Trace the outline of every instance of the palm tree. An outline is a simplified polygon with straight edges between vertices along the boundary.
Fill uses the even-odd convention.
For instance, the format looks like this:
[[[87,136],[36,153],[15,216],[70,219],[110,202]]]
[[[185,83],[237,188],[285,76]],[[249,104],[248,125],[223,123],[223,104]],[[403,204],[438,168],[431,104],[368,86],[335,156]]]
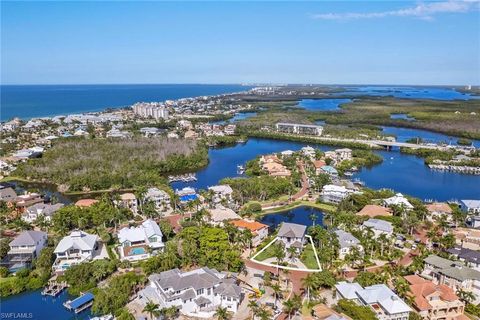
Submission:
[[[283,303],[284,307],[284,311],[288,314],[288,319],[291,319],[291,315],[293,314],[300,309],[301,305],[301,300],[299,296],[294,294],[294,296]]]
[[[291,246],[287,249],[287,251],[288,253],[292,262],[294,262],[297,254],[297,249],[295,247]]]
[[[317,219],[317,215],[315,213],[311,213],[309,216],[309,218],[312,222],[312,225],[314,228],[315,224],[315,223]]]
[[[248,306],[252,312],[252,320],[254,320],[256,314],[258,313],[259,309],[257,301],[256,301],[252,299],[252,300],[249,301]]]
[[[157,318],[160,314],[159,305],[151,301],[148,301],[142,311],[148,313],[151,319]]]
[[[307,302],[310,302],[311,292],[312,291],[316,289],[318,285],[317,284],[317,279],[314,274],[311,273],[306,276],[306,277],[302,279],[302,283],[303,285],[307,290]]]
[[[279,274],[279,267],[280,263],[285,257],[285,252],[283,247],[284,246],[279,243],[278,244],[274,244],[273,256],[276,258],[277,262],[277,277]]]
[[[195,207],[195,205],[193,201],[188,201],[186,205],[186,208],[189,213],[189,217],[191,221],[192,216],[192,212],[194,207]]]
[[[271,289],[273,290],[275,300],[274,305],[276,306],[278,298],[281,296],[282,292],[282,290],[279,284],[277,283],[275,283],[271,285]]]
[[[269,310],[264,307],[266,306],[260,306],[259,309],[258,314],[258,318],[259,316],[260,320],[267,320],[272,319],[272,314]]]
[[[472,292],[468,291],[465,291],[461,289],[456,292],[456,293],[460,300],[461,300],[467,303],[470,303],[475,300],[475,296]]]
[[[226,320],[230,319],[230,314],[227,309],[228,308],[222,308],[220,305],[216,310],[215,314],[213,315],[219,320]]]

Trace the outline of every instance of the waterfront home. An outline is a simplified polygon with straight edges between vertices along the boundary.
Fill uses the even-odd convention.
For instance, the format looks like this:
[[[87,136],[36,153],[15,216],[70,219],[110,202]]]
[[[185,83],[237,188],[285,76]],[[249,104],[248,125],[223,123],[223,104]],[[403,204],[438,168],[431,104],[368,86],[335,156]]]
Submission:
[[[223,224],[224,221],[231,220],[241,219],[241,217],[233,210],[229,208],[224,207],[220,205],[215,208],[211,209],[208,209],[209,215],[209,216],[204,218],[210,222],[215,225],[219,225]]]
[[[410,275],[404,277],[409,284],[409,295],[412,299],[414,309],[418,312],[422,319],[429,320],[456,319],[461,319],[464,312],[464,304],[450,287],[440,284],[436,284],[417,275]]]
[[[325,173],[321,168],[324,166],[326,166],[326,162],[323,160],[316,160],[312,162],[315,170],[315,174],[318,175],[324,173]]]
[[[41,251],[47,244],[47,232],[28,230],[21,233],[9,243],[9,250],[6,256],[2,261],[0,265],[9,269],[9,271],[13,273],[21,269],[30,267],[33,260],[39,256]]]
[[[25,193],[27,194],[17,196],[14,201],[16,207],[19,212],[24,212],[26,208],[35,204],[39,203],[43,203],[43,200],[39,193]]]
[[[224,127],[224,131],[225,135],[234,135],[236,130],[236,125],[234,124],[229,124]]]
[[[454,229],[453,228],[452,232],[455,237],[456,243],[456,244],[462,246],[460,247],[468,248],[474,250],[480,250],[480,230],[469,228],[462,228],[458,227]]]
[[[320,194],[321,199],[323,202],[332,203],[339,203],[350,195],[350,194],[354,193],[354,191],[350,189],[348,189],[343,186],[339,186],[331,184],[323,186],[322,190]]]
[[[21,217],[25,222],[32,223],[42,215],[46,221],[51,221],[53,214],[64,206],[62,203],[52,204],[38,203],[31,206],[27,207],[25,211],[23,212]]]
[[[480,228],[480,216],[476,215],[470,215],[472,216],[468,216],[465,221],[467,226],[473,228]]]
[[[371,218],[363,222],[362,227],[371,229],[374,233],[374,238],[378,238],[380,235],[384,234],[388,237],[392,236],[394,230],[393,226],[390,222],[378,219]]]
[[[336,177],[338,176],[338,172],[334,167],[327,165],[323,166],[320,169],[322,172],[323,173],[327,174],[332,177]]]
[[[292,223],[283,222],[281,225],[277,235],[277,239],[283,242],[285,249],[292,247],[296,248],[299,251],[301,251],[306,241],[305,237],[306,231],[306,226],[298,224]]]
[[[339,249],[339,258],[343,260],[347,255],[351,253],[353,248],[357,248],[360,253],[364,252],[363,251],[363,246],[361,245],[359,240],[350,233],[340,229],[334,231],[338,239],[340,248]]]
[[[382,206],[369,204],[370,205],[365,205],[360,211],[355,214],[359,216],[364,216],[372,218],[379,216],[392,216],[393,214],[391,209]]]
[[[334,150],[334,151],[336,155],[336,160],[340,162],[343,161],[352,159],[352,150],[348,148],[341,148],[343,149],[338,149]]]
[[[478,271],[480,271],[480,251],[462,247],[458,245],[454,247],[446,250],[446,251],[457,259],[463,262],[469,267]]]
[[[314,148],[310,146],[306,146],[301,148],[301,152],[304,156],[312,158],[315,158],[315,150]]]
[[[80,199],[82,200],[78,200],[75,204],[75,206],[83,208],[89,207],[99,202],[97,201],[99,200],[91,199]]]
[[[6,187],[8,188],[1,188],[0,191],[0,201],[3,201],[9,203],[13,202],[17,197],[17,195],[14,189],[10,187]]]
[[[237,284],[236,276],[230,273],[224,272],[218,272],[217,270],[204,267],[186,272],[176,269],[165,271],[158,274],[153,274],[148,277],[149,281],[148,286],[139,292],[137,298],[137,302],[144,307],[149,301],[159,304],[159,309],[173,307],[177,307],[182,314],[188,317],[194,317],[212,319],[216,310],[220,307],[225,308],[230,312],[235,313],[243,298],[242,289]]]
[[[229,204],[231,204],[233,200],[232,196],[233,192],[233,189],[228,185],[218,185],[209,187],[208,186],[208,190],[212,192],[213,196],[212,200],[215,205],[222,203]]]
[[[56,255],[56,259],[53,265],[54,272],[62,272],[69,268],[69,267],[83,262],[93,260],[95,253],[99,246],[99,239],[97,235],[93,235],[82,231],[77,230],[71,232],[69,236],[64,237],[58,244],[54,251]]]
[[[446,203],[433,202],[435,203],[426,204],[426,208],[429,214],[427,217],[428,220],[433,222],[434,221],[439,220],[443,218],[447,220],[446,221],[450,222],[453,220],[452,217],[452,210],[450,206]]]
[[[363,288],[357,283],[338,282],[335,286],[337,298],[351,300],[360,305],[366,306],[370,307],[378,319],[387,320],[409,320],[409,315],[412,310],[403,300],[384,284],[378,284]]]
[[[136,214],[138,213],[138,201],[136,197],[133,193],[124,193],[119,196],[119,200],[116,201],[117,206],[128,209],[133,213]]]
[[[399,193],[398,193],[391,197],[383,200],[383,202],[384,206],[389,207],[396,206],[406,209],[404,210],[409,210],[413,209],[413,206],[403,194]]]
[[[289,157],[293,155],[294,153],[294,151],[290,150],[285,150],[281,152],[280,153],[282,157]]]
[[[272,176],[284,177],[288,177],[291,175],[291,171],[286,168],[283,164],[283,161],[280,159],[275,155],[265,155],[260,158],[260,162],[262,169]]]
[[[118,234],[119,244],[120,242],[119,251],[121,260],[136,261],[145,259],[150,257],[152,253],[155,253],[163,250],[165,245],[162,240],[163,239],[163,235],[157,223],[153,219],[148,219],[137,227],[126,227],[121,229]]]
[[[229,222],[241,231],[245,230],[249,230],[252,235],[252,246],[257,247],[268,235],[268,226],[259,222],[252,220],[237,219]]]
[[[159,189],[155,187],[151,187],[153,188],[149,188],[144,196],[144,201],[151,201],[154,203],[156,210],[164,211],[170,209],[170,200],[171,202],[170,196],[166,191]]]
[[[467,214],[480,215],[480,200],[460,200],[460,206],[461,210],[467,213]]]
[[[444,284],[456,291],[461,290],[471,292],[475,297],[475,303],[480,302],[480,271],[475,270],[464,265],[464,263],[459,261],[452,261],[435,255],[431,255],[424,259],[424,269],[422,272],[422,276],[433,281],[436,284]]]

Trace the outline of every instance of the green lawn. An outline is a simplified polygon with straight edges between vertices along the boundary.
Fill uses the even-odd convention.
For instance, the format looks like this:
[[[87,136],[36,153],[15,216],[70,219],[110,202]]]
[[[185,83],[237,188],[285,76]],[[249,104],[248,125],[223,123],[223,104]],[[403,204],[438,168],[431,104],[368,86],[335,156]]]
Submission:
[[[301,254],[300,259],[305,265],[307,268],[312,269],[318,269],[319,267],[316,260],[315,256],[314,251],[311,244],[308,244],[304,249]]]
[[[274,253],[274,244],[276,243],[274,243],[271,245],[265,250],[262,253],[255,257],[255,260],[262,261],[263,261],[269,258],[272,258]]]

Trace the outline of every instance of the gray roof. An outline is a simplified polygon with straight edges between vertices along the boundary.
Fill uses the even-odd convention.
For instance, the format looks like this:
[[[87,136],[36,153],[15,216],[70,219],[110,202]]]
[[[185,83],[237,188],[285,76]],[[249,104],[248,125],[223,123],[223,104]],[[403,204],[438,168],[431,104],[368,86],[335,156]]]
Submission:
[[[41,231],[37,231],[29,230],[30,231],[25,231],[20,234],[11,242],[10,241],[10,246],[31,246],[36,245],[37,242],[45,238],[46,239],[47,237],[47,233]]]
[[[211,302],[208,298],[201,296],[200,297],[194,300],[197,305],[208,304],[212,303]]]
[[[11,200],[15,199],[17,196],[16,192],[11,188],[9,186],[8,188],[4,188],[0,189],[0,200],[4,201]]]
[[[350,233],[343,230],[336,230],[335,232],[338,238],[339,242],[341,248],[353,247],[359,245],[360,241]]]
[[[447,250],[447,252],[458,257],[460,259],[462,259],[470,263],[480,264],[480,251],[470,249],[457,246],[455,247]]]
[[[457,261],[453,261],[446,259],[440,257],[435,255],[431,255],[424,259],[424,262],[433,266],[435,271],[446,276],[446,277],[453,278],[457,280],[462,281],[471,279],[476,280],[480,280],[480,271],[475,270],[465,266],[463,263]]]
[[[480,200],[460,200],[461,204],[462,202],[464,206],[468,208],[480,208]]]
[[[221,296],[231,297],[234,298],[239,299],[241,295],[241,288],[232,281],[232,279],[225,279],[218,287],[214,289],[214,293],[218,294]]]
[[[278,237],[300,238],[303,238],[305,234],[306,230],[306,226],[304,225],[283,222],[281,226],[278,233]]]
[[[369,227],[377,230],[389,233],[393,232],[393,227],[391,223],[390,222],[378,219],[370,219],[366,221],[362,224],[366,227]]]
[[[52,204],[38,203],[26,208],[27,212],[31,214],[36,214],[40,211],[43,215],[47,216],[51,216],[55,212],[64,206],[62,203]]]

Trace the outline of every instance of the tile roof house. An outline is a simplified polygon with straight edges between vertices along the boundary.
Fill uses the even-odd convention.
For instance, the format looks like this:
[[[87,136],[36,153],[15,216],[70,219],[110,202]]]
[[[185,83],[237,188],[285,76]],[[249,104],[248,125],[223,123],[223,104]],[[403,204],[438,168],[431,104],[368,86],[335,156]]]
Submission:
[[[97,235],[90,234],[77,230],[71,232],[69,236],[64,237],[58,244],[54,251],[56,258],[53,268],[55,272],[63,272],[71,266],[73,265],[92,260],[94,256],[95,251],[98,247],[98,243],[99,239]]]
[[[29,268],[33,259],[38,257],[41,251],[47,244],[47,233],[40,231],[29,230],[21,233],[8,244],[10,248],[6,256],[2,261],[0,265],[8,268],[10,272],[15,272],[23,268]]]
[[[452,221],[452,210],[450,206],[446,203],[440,203],[436,202],[434,203],[428,204],[427,203],[426,208],[429,213],[427,217],[428,220],[432,221],[441,219],[442,217],[446,218],[447,221]]]
[[[408,320],[409,315],[412,310],[406,303],[384,284],[378,284],[363,288],[357,283],[340,282],[335,285],[337,296],[337,298],[352,300],[361,305],[365,306],[369,306],[376,315],[378,319],[387,320]]]
[[[119,196],[119,200],[117,200],[117,204],[119,207],[129,209],[133,214],[137,214],[138,212],[138,201],[134,193],[124,193]]]
[[[204,267],[202,268],[184,272],[178,269],[173,269],[149,276],[149,283],[147,287],[138,293],[138,301],[142,304],[152,301],[159,304],[161,308],[166,308],[174,306],[178,307],[180,312],[186,316],[212,319],[217,307],[222,307],[233,313],[237,311],[238,307],[242,300],[243,296],[241,288],[237,285],[237,281],[235,277],[230,277],[226,274],[210,268]]]
[[[80,199],[82,200],[78,200],[75,204],[75,206],[80,207],[89,207],[98,202],[98,200],[92,199]]]
[[[318,304],[312,308],[312,311],[314,319],[323,320],[352,320],[351,318],[343,314],[340,314],[323,304]]]
[[[26,209],[22,214],[22,220],[31,223],[41,216],[45,216],[44,217],[46,221],[50,221],[53,214],[64,206],[62,203],[52,204],[41,203],[37,203],[32,206],[26,208]]]
[[[391,209],[382,206],[369,204],[369,205],[364,206],[360,211],[356,213],[356,215],[361,216],[367,216],[373,218],[377,216],[392,216],[393,214]]]
[[[277,234],[277,238],[284,243],[286,250],[290,247],[295,247],[298,251],[302,249],[305,242],[306,226],[304,225],[283,222]]]
[[[151,255],[150,251],[155,252],[163,249],[165,245],[162,240],[163,235],[157,223],[154,220],[148,219],[137,227],[126,227],[121,229],[118,234],[118,238],[120,243],[119,250],[121,260],[137,261],[149,258]]]
[[[424,269],[422,272],[422,276],[433,281],[436,284],[444,284],[456,291],[460,289],[474,293],[476,304],[480,299],[480,271],[475,270],[464,265],[464,263],[459,261],[452,261],[435,255],[431,255],[424,259]]]
[[[404,277],[409,284],[409,294],[413,300],[413,306],[423,319],[430,320],[453,319],[460,319],[464,311],[464,303],[462,302],[451,288],[445,285],[436,284],[431,281],[422,278],[417,275],[410,275]]]
[[[378,219],[376,219],[372,218],[364,222],[362,226],[365,228],[371,228],[374,233],[375,237],[376,238],[377,238],[382,234],[386,234],[384,235],[391,236],[393,233],[393,226],[390,222]]]
[[[249,230],[252,234],[252,245],[254,246],[258,246],[268,235],[268,226],[259,222],[255,221],[246,220],[238,219],[239,220],[234,220],[229,222],[236,227],[241,230]]]
[[[363,246],[361,245],[359,240],[350,233],[343,230],[336,230],[334,231],[337,236],[340,245],[339,256],[340,259],[344,259],[346,255],[347,255],[351,252],[352,248],[356,247],[360,252],[363,252]]]
[[[1,188],[0,191],[0,201],[10,202],[14,201],[17,196],[17,195],[13,188],[8,187],[6,188]]]

